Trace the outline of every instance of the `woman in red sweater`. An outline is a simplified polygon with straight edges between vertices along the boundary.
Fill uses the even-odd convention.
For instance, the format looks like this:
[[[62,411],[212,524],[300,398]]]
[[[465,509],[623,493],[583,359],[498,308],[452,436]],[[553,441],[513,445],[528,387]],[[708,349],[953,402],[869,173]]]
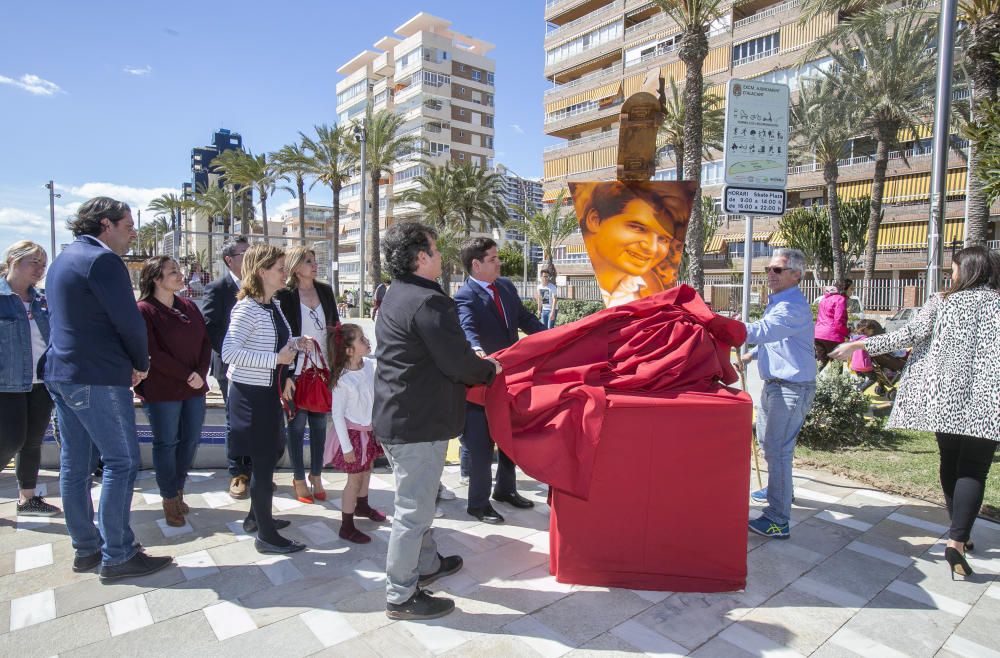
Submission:
[[[153,436],[153,462],[166,522],[170,526],[183,526],[188,507],[183,500],[183,491],[188,471],[194,460],[205,415],[205,396],[208,390],[205,380],[210,364],[211,346],[202,315],[193,301],[176,294],[185,288],[185,282],[178,263],[169,256],[159,256],[147,260],[141,272],[139,309],[146,322],[149,342],[150,368],[148,376],[136,389],[144,401]]]

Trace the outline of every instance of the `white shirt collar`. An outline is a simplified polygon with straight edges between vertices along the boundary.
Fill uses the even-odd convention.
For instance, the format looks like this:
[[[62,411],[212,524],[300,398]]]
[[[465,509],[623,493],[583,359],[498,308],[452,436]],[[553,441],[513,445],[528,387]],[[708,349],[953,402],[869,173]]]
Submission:
[[[227,272],[234,282],[236,283],[237,287],[241,287],[241,281],[232,271],[227,268]]]
[[[82,235],[80,237],[94,244],[114,253],[112,249],[105,243],[96,237],[89,235]]]
[[[474,282],[480,286],[488,292],[491,285],[495,285],[495,283],[489,283],[482,281],[470,276],[469,280]]]

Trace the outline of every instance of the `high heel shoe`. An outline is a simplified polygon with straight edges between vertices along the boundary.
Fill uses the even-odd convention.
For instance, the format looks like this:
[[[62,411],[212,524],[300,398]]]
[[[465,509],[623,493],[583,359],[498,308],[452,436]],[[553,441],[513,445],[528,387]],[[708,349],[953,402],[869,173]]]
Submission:
[[[954,580],[956,574],[966,577],[974,573],[964,556],[956,549],[952,547],[946,547],[945,557],[950,567],[952,580]]]
[[[312,495],[315,500],[324,501],[327,499],[327,492],[324,490],[321,476],[310,476],[310,483],[312,486]]]
[[[305,480],[294,480],[292,481],[294,492],[298,501],[305,504],[314,504],[314,499],[307,485]]]

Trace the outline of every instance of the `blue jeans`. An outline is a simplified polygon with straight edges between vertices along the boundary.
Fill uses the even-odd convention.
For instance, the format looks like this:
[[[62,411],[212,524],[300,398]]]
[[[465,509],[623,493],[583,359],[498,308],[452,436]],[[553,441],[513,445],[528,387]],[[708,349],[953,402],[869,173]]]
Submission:
[[[793,456],[796,440],[812,405],[816,390],[815,382],[795,383],[769,379],[764,385],[757,413],[757,437],[763,449],[768,469],[767,497],[768,503],[762,515],[776,523],[785,524],[789,522],[793,495],[792,478]]]
[[[132,393],[128,387],[48,383],[48,388],[55,402],[61,431],[60,486],[66,524],[77,556],[89,556],[101,550],[103,565],[110,566],[120,564],[132,558],[138,550],[130,523],[130,510],[134,483],[140,463]],[[95,451],[99,453],[103,461],[103,480],[96,527],[90,489]]]
[[[148,402],[145,406],[153,434],[153,463],[160,495],[165,499],[175,498],[184,487],[188,472],[193,463],[199,443],[205,416],[205,395],[201,395],[181,401]]]
[[[552,328],[556,325],[556,321],[558,310],[557,308],[556,310],[551,312],[551,314],[549,310],[542,310],[541,315],[541,323],[548,329]]]
[[[305,480],[304,455],[304,434],[307,421],[309,426],[310,436],[310,475],[319,476],[322,471],[328,413],[299,410],[287,426],[288,451],[293,470],[295,480]]]

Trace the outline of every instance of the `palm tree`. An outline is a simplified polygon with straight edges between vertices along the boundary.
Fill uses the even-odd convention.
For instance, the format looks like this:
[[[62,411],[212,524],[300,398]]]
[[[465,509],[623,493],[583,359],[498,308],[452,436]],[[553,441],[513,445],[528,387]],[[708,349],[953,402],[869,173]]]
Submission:
[[[226,151],[212,160],[212,166],[221,170],[227,183],[235,187],[242,186],[250,187],[256,190],[261,208],[261,219],[265,241],[268,241],[269,233],[267,211],[267,199],[277,189],[279,181],[287,180],[287,176],[278,172],[266,154],[255,155],[234,149]]]
[[[181,214],[187,204],[185,200],[173,193],[166,193],[152,200],[147,207],[149,211],[153,212],[155,217],[161,217],[165,215],[169,215],[171,228],[175,233],[174,245],[179,245],[179,233],[181,225]],[[177,257],[178,253],[173,255]]]
[[[456,187],[454,179],[454,169],[450,162],[443,165],[437,165],[425,160],[424,165],[424,173],[416,177],[417,187],[409,189],[395,196],[394,203],[414,203],[420,207],[424,216],[431,224],[440,229],[452,224],[455,220],[457,203],[456,196]]]
[[[399,136],[399,130],[404,122],[401,116],[387,109],[374,111],[373,104],[369,103],[366,110],[364,123],[365,131],[366,172],[369,177],[369,183],[371,190],[371,212],[369,256],[370,264],[368,275],[373,281],[381,281],[381,266],[379,210],[379,185],[383,177],[391,175],[393,166],[403,154],[409,154],[416,145],[416,139],[413,135]],[[347,141],[352,154],[360,158],[360,144],[355,141]]]
[[[465,238],[460,230],[450,223],[437,229],[436,247],[441,254],[442,264],[441,286],[450,295],[451,280],[454,269],[461,266],[460,256],[462,244]]]
[[[856,30],[848,34],[838,42],[839,47],[829,51],[837,67],[823,73],[847,94],[859,100],[858,129],[871,135],[876,142],[876,148],[864,278],[868,282],[874,277],[878,231],[881,220],[885,181],[890,149],[897,143],[897,135],[902,127],[917,135],[916,127],[933,111],[931,93],[935,79],[935,24],[917,13],[909,13],[888,24],[867,21],[859,22]]]
[[[333,218],[329,239],[332,262],[339,264],[340,208],[340,196],[343,185],[350,179],[350,173],[355,166],[356,160],[348,145],[346,129],[335,124],[332,128],[324,124],[314,126],[315,139],[300,132],[303,148],[308,154],[309,173],[316,178],[314,183],[319,182],[330,187],[332,194]],[[339,297],[339,269],[335,265],[332,283],[335,295]]]
[[[211,261],[214,261],[213,238],[214,227],[218,218],[228,218],[230,207],[230,197],[226,190],[212,185],[200,187],[195,193],[192,206],[196,216],[206,220],[208,236],[207,254],[208,263],[202,263],[212,277]]]
[[[305,188],[305,177],[313,172],[310,159],[301,144],[295,143],[284,146],[276,152],[271,154],[271,162],[278,176],[290,176],[295,183],[298,205],[300,244],[306,245],[305,214],[305,205],[306,201]]]
[[[507,227],[524,233],[528,244],[538,244],[542,249],[545,268],[553,279],[557,276],[553,260],[553,252],[558,247],[575,231],[579,229],[579,223],[574,209],[562,215],[564,191],[560,191],[559,195],[549,210],[542,210],[536,211],[527,216],[524,221],[514,221],[508,222]]]
[[[672,152],[675,160],[676,180],[682,180],[684,168],[684,132],[685,124],[684,97],[672,76],[669,81],[669,94],[666,94],[663,110],[665,118],[659,130],[658,141],[661,155]],[[705,85],[702,98],[703,134],[703,155],[709,158],[713,149],[718,151],[723,148],[723,136],[725,117],[724,97],[707,92],[708,85]]]
[[[663,13],[675,22],[681,32],[678,53],[680,60],[686,65],[684,96],[684,107],[698,109],[685,113],[684,138],[684,179],[699,183],[696,199],[701,197],[700,187],[704,129],[702,112],[704,88],[702,67],[708,52],[708,34],[711,24],[723,15],[723,8],[730,4],[725,0],[653,0]],[[689,254],[689,268],[692,284],[699,293],[703,292],[704,276],[703,256],[704,252],[702,204],[694,203],[692,209],[691,216],[687,232],[686,249]]]
[[[1000,83],[1000,63],[994,54],[1000,44],[1000,0],[961,0],[959,4],[958,18],[960,27],[959,42],[962,46],[966,57],[971,86],[970,112],[972,125],[981,125],[985,121],[991,107],[997,102]],[[970,140],[968,168],[971,173],[968,186],[965,246],[985,245],[989,234],[990,203],[979,164],[986,154],[981,140],[973,133]]]
[[[467,237],[471,234],[473,222],[478,222],[480,231],[504,225],[508,218],[506,206],[500,194],[501,176],[495,172],[491,172],[479,166],[468,163],[462,163],[452,168],[452,175],[454,190],[455,211],[461,219]]]
[[[833,275],[834,280],[839,281],[845,277],[843,239],[841,227],[837,189],[839,174],[838,162],[854,134],[852,129],[857,120],[857,101],[832,79],[822,78],[806,82],[801,86],[798,98],[791,108],[793,142],[800,155],[813,158],[822,168],[827,195]]]

